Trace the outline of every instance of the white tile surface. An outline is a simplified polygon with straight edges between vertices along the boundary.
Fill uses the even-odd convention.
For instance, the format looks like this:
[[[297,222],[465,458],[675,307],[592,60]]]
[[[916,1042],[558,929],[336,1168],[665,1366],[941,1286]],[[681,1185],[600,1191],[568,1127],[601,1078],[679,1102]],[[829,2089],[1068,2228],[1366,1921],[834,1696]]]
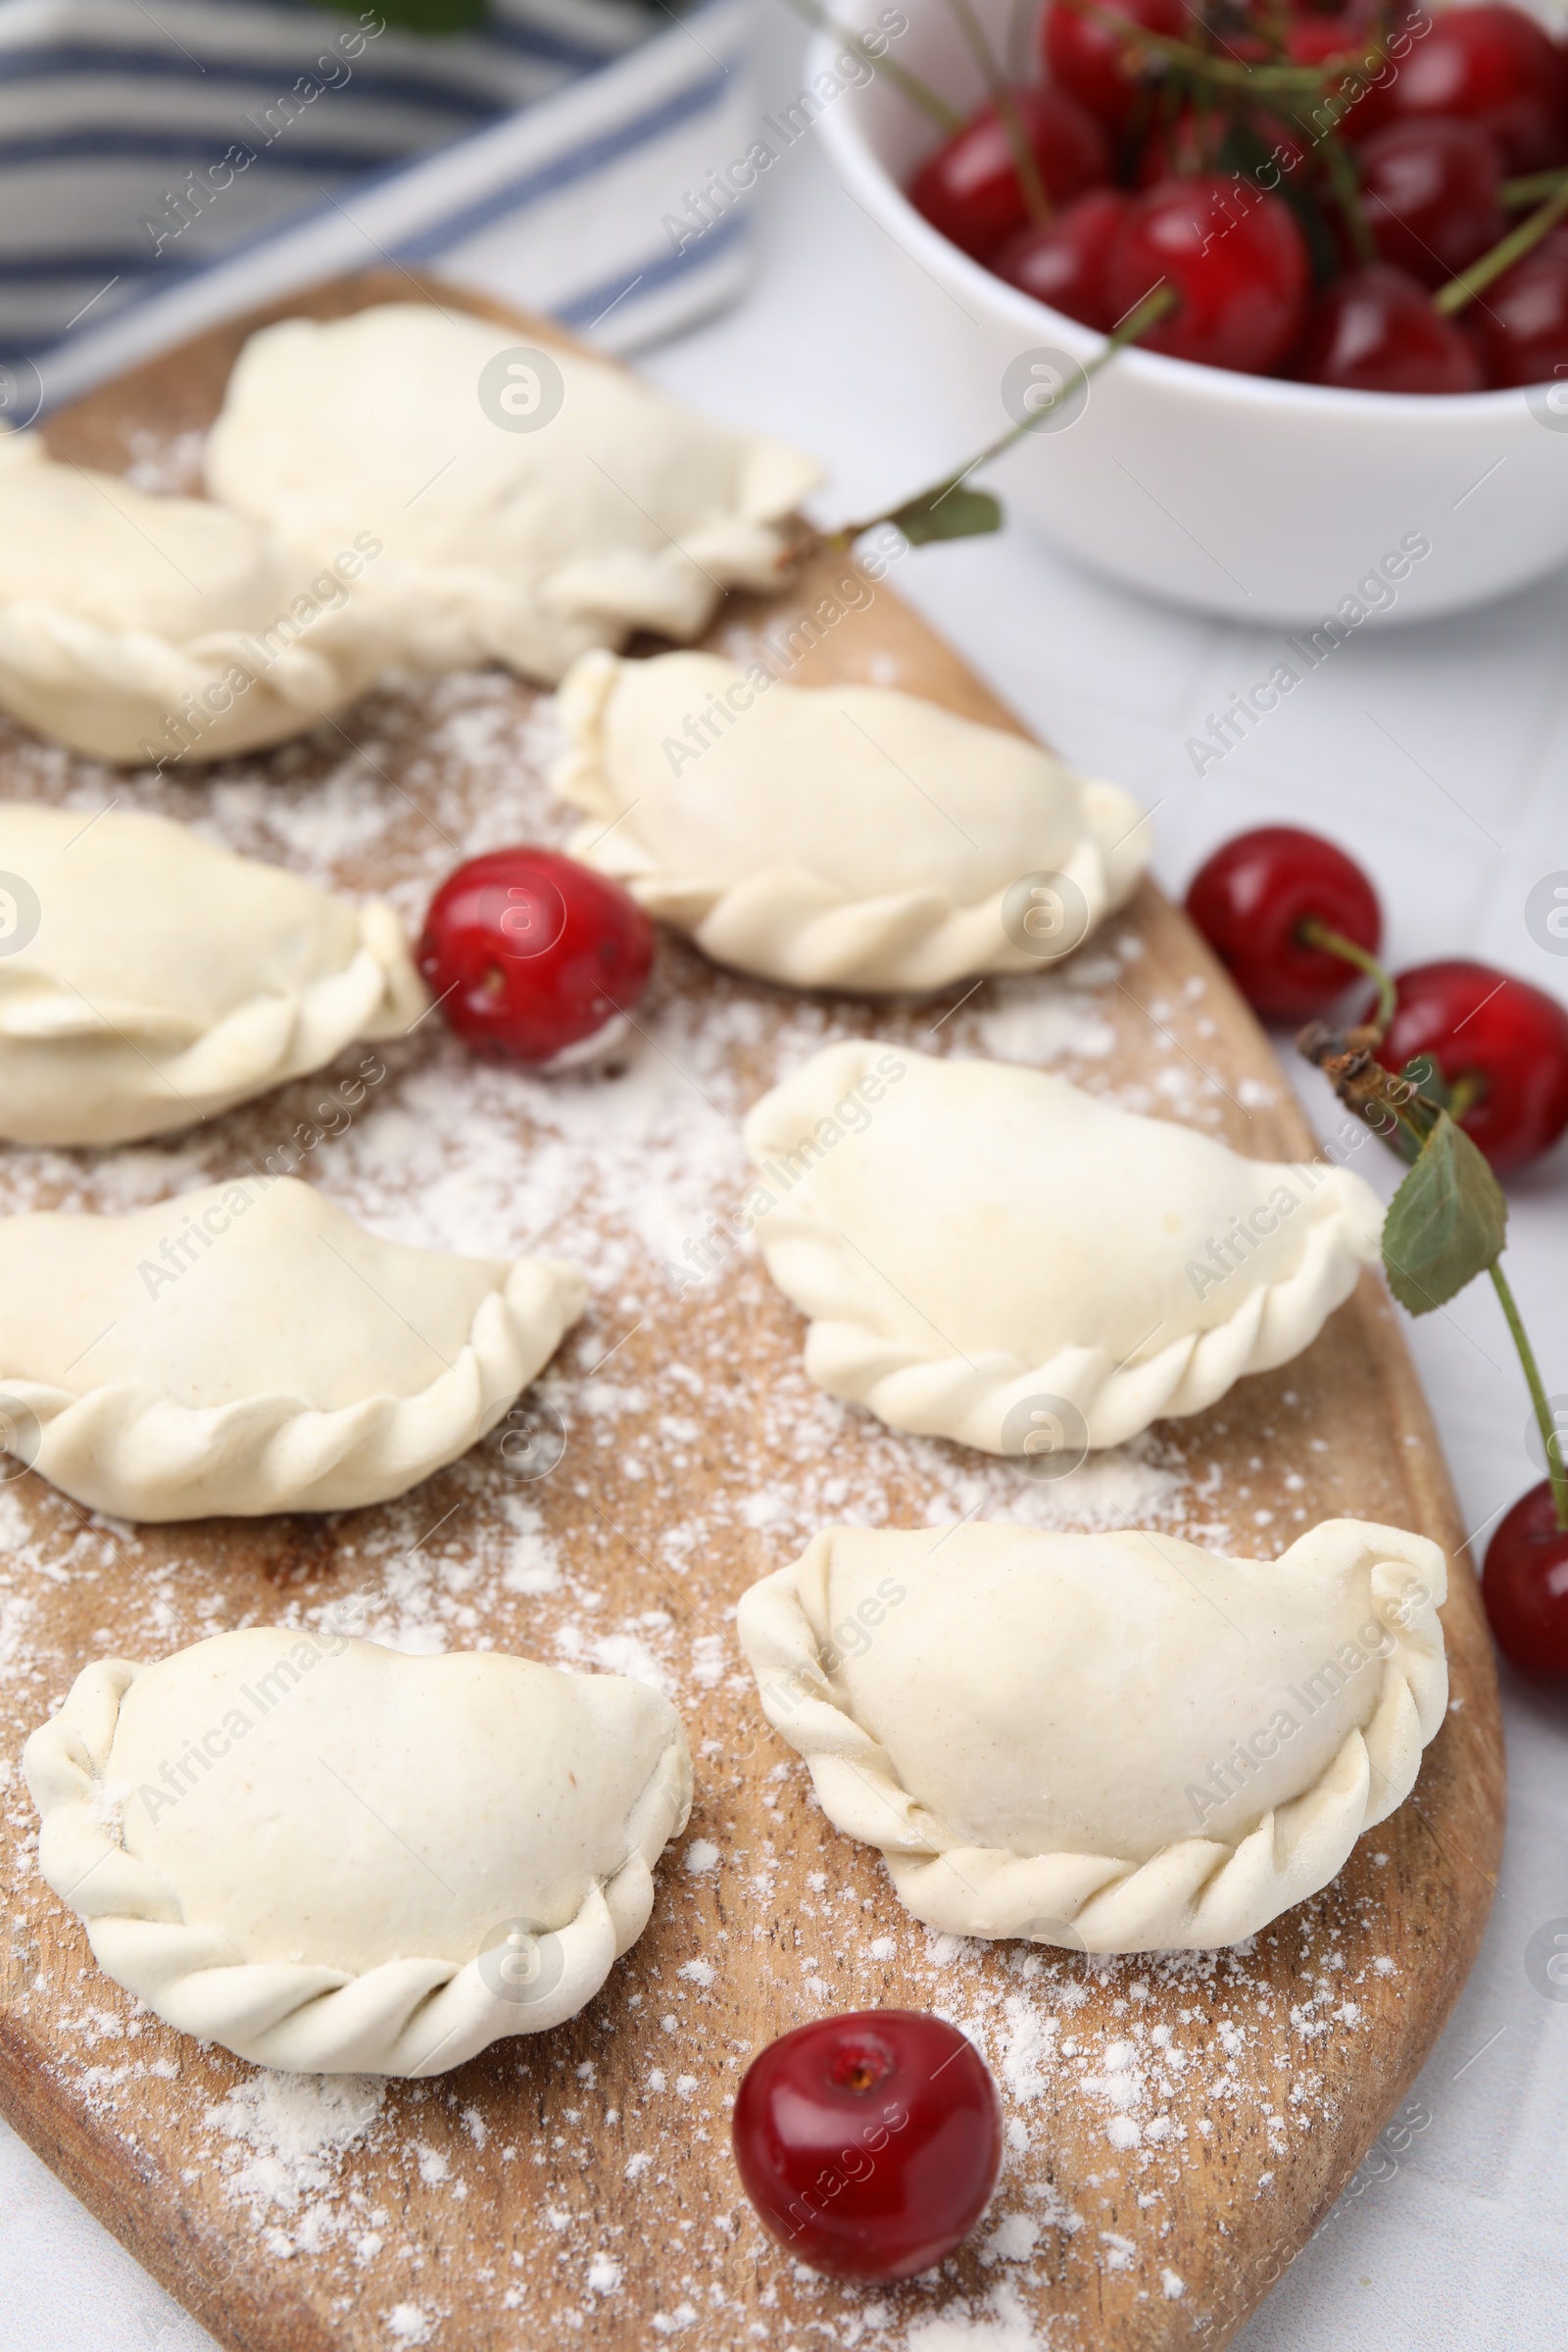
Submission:
[[[1539,876],[1568,867],[1568,577],[1482,613],[1412,632],[1372,622],[1310,675],[1247,744],[1199,778],[1183,744],[1227,693],[1268,672],[1283,637],[1166,612],[1090,579],[1016,528],[996,539],[924,552],[898,565],[891,577],[1019,711],[1074,759],[1158,801],[1159,877],[1178,890],[1208,848],[1245,824],[1288,818],[1337,833],[1373,872],[1389,913],[1389,950],[1396,964],[1463,952],[1502,963],[1568,998],[1568,958],[1545,955],[1525,932],[1524,902]],[[1505,1675],[1512,1802],[1505,1866],[1482,1959],[1413,2097],[1417,2131],[1396,2125],[1370,2169],[1240,2338],[1247,2352],[1552,2352],[1568,2340],[1568,2003],[1548,2003],[1526,1979],[1523,1949],[1538,1925],[1568,1914],[1568,1697],[1531,1692]],[[921,412],[924,354],[908,264],[836,184],[814,141],[804,141],[761,185],[758,280],[741,308],[653,356],[650,373],[708,412],[818,448],[835,468],[819,512],[834,519],[908,492],[964,454],[937,445]],[[194,2352],[210,2340],[157,2290],[39,2164],[0,2128],[0,2348],[33,2352]],[[1410,1332],[1471,1528],[1481,1529],[1539,1475],[1525,1450],[1526,1395],[1489,1291],[1480,1286]],[[1511,1266],[1552,1388],[1568,1389],[1568,1149],[1512,1186]],[[764,107],[800,87],[795,24],[775,8],[763,79]],[[1326,1125],[1327,1093],[1303,1071],[1302,1097]]]

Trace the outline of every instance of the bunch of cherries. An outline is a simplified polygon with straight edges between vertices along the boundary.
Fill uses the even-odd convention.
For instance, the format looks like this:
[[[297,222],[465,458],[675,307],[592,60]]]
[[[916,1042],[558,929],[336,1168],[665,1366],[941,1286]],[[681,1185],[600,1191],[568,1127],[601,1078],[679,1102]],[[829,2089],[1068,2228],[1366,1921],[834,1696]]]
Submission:
[[[1400,0],[1049,0],[1038,26],[1042,81],[1005,84],[916,171],[909,199],[938,231],[1001,277],[1067,316],[1109,334],[1158,292],[1165,307],[1131,336],[1147,348],[1214,367],[1361,391],[1429,395],[1533,384],[1568,373],[1568,228],[1554,225],[1568,211],[1568,53],[1530,17],[1507,5],[1460,6],[1436,16]],[[927,90],[940,120],[953,114]]]
[[[1553,997],[1483,962],[1454,959],[1424,964],[1394,976],[1395,1008],[1377,1050],[1379,1062],[1396,1077],[1416,1065],[1436,1071],[1452,1114],[1498,1174],[1522,1169],[1553,1148],[1568,1127],[1568,1013]],[[1327,936],[1350,947],[1361,969],[1375,972],[1382,928],[1380,903],[1367,876],[1336,846],[1306,831],[1281,826],[1250,831],[1218,849],[1189,887],[1187,910],[1262,1019],[1294,1023],[1307,1022],[1344,997],[1352,976],[1347,956],[1315,943]],[[1543,1441],[1558,1472],[1525,1494],[1498,1523],[1487,1549],[1481,1586],[1497,1647],[1521,1673],[1544,1679],[1568,1675],[1568,1517],[1563,1514],[1561,1435],[1542,1428]]]

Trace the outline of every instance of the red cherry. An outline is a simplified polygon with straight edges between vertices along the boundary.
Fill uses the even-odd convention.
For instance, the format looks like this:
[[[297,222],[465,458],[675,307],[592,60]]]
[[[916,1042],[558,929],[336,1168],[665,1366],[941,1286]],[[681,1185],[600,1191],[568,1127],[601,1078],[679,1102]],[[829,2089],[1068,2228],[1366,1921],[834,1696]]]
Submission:
[[[1362,204],[1380,258],[1434,288],[1446,282],[1500,240],[1507,225],[1499,197],[1503,170],[1495,141],[1476,124],[1458,120],[1394,122],[1364,141],[1359,152],[1363,181]]]
[[[1134,185],[1143,190],[1171,177],[1188,177],[1215,171],[1227,129],[1227,118],[1184,105],[1174,120],[1160,120],[1151,130],[1133,169]],[[1304,181],[1310,174],[1314,150],[1294,124],[1264,110],[1249,110],[1242,120],[1264,152],[1255,172],[1250,168],[1247,175],[1271,192],[1287,180]]]
[[[1109,247],[1131,200],[1120,190],[1101,187],[1078,198],[1047,223],[1030,225],[1012,237],[993,256],[990,267],[1002,278],[1069,317],[1107,333],[1116,322],[1104,298],[1104,266]]]
[[[1548,382],[1568,376],[1568,232],[1558,231],[1547,236],[1530,255],[1486,290],[1485,298],[1471,306],[1472,327],[1484,350],[1492,383],[1500,387]]]
[[[776,2039],[753,2062],[737,2093],[732,2126],[734,2153],[743,2185],[768,2230],[797,2258],[832,2278],[868,2282],[907,2278],[940,2263],[973,2229],[994,2190],[1002,2153],[1000,2100],[989,2071],[963,2034],[933,2015],[896,2010],[873,2010],[815,2021]]]
[[[1388,90],[1388,113],[1395,121],[1456,115],[1494,135],[1510,172],[1523,174],[1550,168],[1568,157],[1568,131],[1564,124],[1564,62],[1562,52],[1532,18],[1509,6],[1457,7],[1434,15],[1399,65]]]
[[[1378,1056],[1385,1066],[1398,1073],[1413,1059],[1430,1055],[1451,1092],[1470,1079],[1481,1084],[1480,1097],[1461,1112],[1459,1122],[1499,1173],[1523,1166],[1552,1148],[1568,1126],[1568,1011],[1553,998],[1529,983],[1479,962],[1455,959],[1432,962],[1396,976],[1397,1005]]]
[[[984,260],[1028,220],[1028,209],[1005,129],[994,105],[987,105],[920,167],[907,188],[911,203],[933,226],[971,257]],[[1110,176],[1110,156],[1102,126],[1066,92],[1046,88],[1018,87],[1011,94],[1052,201],[1062,204]]]
[[[1295,17],[1288,29],[1285,44],[1287,59],[1297,65],[1319,66],[1342,56],[1348,60],[1343,78],[1315,104],[1315,112],[1332,99],[1337,111],[1332,118],[1323,117],[1347,138],[1361,139],[1389,119],[1388,66],[1382,66],[1383,81],[1372,78],[1380,72],[1379,64],[1365,65],[1376,43],[1364,24],[1352,23],[1349,10],[1338,17],[1304,14]]]
[[[1248,1002],[1263,1018],[1298,1023],[1319,1014],[1348,989],[1354,976],[1348,962],[1301,940],[1300,925],[1313,917],[1374,955],[1383,932],[1381,910],[1374,888],[1358,866],[1331,842],[1299,828],[1272,825],[1237,836],[1211,855],[1193,879],[1186,900],[1187,913],[1223,962]]]
[[[1498,1649],[1520,1673],[1539,1679],[1568,1676],[1568,1533],[1558,1527],[1550,1482],[1545,1480],[1520,1497],[1498,1524],[1487,1547],[1482,1580],[1483,1600]]]
[[[521,847],[491,852],[460,866],[439,888],[428,910],[416,959],[448,1023],[470,1047],[491,1057],[535,1064],[589,1057],[572,1050],[610,1044],[609,1026],[633,1009],[646,989],[654,959],[655,934],[649,918],[622,887],[573,860],[549,851]]]
[[[1053,80],[1070,93],[1115,135],[1125,130],[1141,87],[1150,77],[1147,54],[1104,20],[1110,14],[1146,30],[1170,38],[1184,38],[1188,16],[1181,0],[1106,0],[1093,15],[1066,0],[1054,0],[1041,21],[1041,43],[1044,60]]]
[[[1404,394],[1457,394],[1481,390],[1485,380],[1482,359],[1469,337],[1451,320],[1435,310],[1427,290],[1400,271],[1381,263],[1348,272],[1322,292],[1314,305],[1293,372],[1302,381],[1350,390]]]
[[[1118,320],[1163,281],[1180,295],[1179,307],[1141,337],[1145,347],[1184,359],[1230,369],[1268,373],[1283,360],[1298,336],[1305,313],[1309,270],[1305,245],[1291,210],[1277,197],[1264,194],[1227,174],[1165,181],[1134,201],[1106,258],[1105,294]]]

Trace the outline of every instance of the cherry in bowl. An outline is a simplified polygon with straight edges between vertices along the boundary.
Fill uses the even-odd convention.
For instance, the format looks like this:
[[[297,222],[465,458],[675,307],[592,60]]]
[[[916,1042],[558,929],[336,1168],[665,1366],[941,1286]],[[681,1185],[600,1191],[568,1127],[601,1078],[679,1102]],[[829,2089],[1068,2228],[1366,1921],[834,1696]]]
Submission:
[[[416,960],[448,1025],[475,1051],[494,1058],[552,1068],[565,1067],[610,1050],[646,989],[655,959],[653,923],[623,888],[574,860],[547,850],[519,847],[490,852],[460,866],[439,888],[428,910]]]
[[[1302,381],[1353,391],[1423,395],[1470,393],[1485,387],[1485,368],[1479,347],[1453,320],[1437,311],[1426,288],[1402,270],[1380,263],[1352,270],[1324,289],[1314,303],[1292,371]]]
[[[1270,826],[1251,830],[1221,846],[1200,869],[1189,888],[1186,909],[1251,1005],[1263,1018],[1299,1023],[1320,1014],[1345,992],[1355,976],[1349,963],[1303,937],[1303,925],[1313,921],[1374,955],[1381,939],[1382,915],[1376,893],[1361,868],[1332,843],[1299,827]]]
[[[1030,212],[1005,122],[995,103],[985,106],[920,167],[908,186],[909,201],[934,227],[969,256],[983,261],[1026,223]],[[1111,159],[1103,131],[1094,118],[1062,89],[1019,86],[1010,93],[1015,118],[1037,165],[1044,189],[1053,204],[1066,203],[1089,187],[1108,180]]]
[[[1173,309],[1139,337],[1143,348],[1231,370],[1269,372],[1279,366],[1297,341],[1304,319],[1310,279],[1308,253],[1293,213],[1281,199],[1246,185],[1232,174],[1213,173],[1162,181],[1134,199],[1110,246],[1105,263],[1105,292],[1111,314],[1120,320],[1158,288],[1168,288],[1176,300]]]
[[[933,2015],[890,2008],[816,2020],[774,2040],[752,2064],[737,2094],[732,2127],[734,2154],[743,2186],[770,2233],[797,2259],[831,2278],[861,2282],[893,2282],[932,2268],[958,2246],[977,2223],[995,2187],[1002,2152],[1000,2100],[990,2072],[964,2034]]]

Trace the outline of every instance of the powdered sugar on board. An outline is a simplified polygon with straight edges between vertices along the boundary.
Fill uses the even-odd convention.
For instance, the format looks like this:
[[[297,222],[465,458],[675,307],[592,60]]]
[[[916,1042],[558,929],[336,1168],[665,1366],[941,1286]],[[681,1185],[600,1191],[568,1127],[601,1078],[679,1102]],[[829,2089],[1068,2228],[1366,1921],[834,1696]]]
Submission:
[[[382,1234],[490,1255],[543,1248],[584,1264],[591,1310],[512,1424],[400,1503],[340,1517],[137,1530],[87,1517],[30,1478],[0,1488],[0,1671],[9,1876],[8,1995],[71,2096],[190,2197],[243,2278],[280,2264],[353,2343],[835,2344],[931,2352],[1055,2352],[1101,2340],[1086,2318],[1114,2286],[1203,2319],[1178,2219],[1196,2198],[1223,2233],[1281,2166],[1313,2163],[1372,2007],[1399,1997],[1370,1863],[1288,1921],[1268,1951],[1116,1962],[933,1936],[902,1912],[877,1862],[829,1831],[803,1767],[762,1725],[733,1634],[736,1594],[829,1521],[941,1526],[970,1515],[1065,1528],[1150,1525],[1272,1557],[1307,1523],[1342,1510],[1397,1517],[1397,1489],[1347,1491],[1323,1394],[1294,1368],[1050,1483],[957,1446],[901,1438],[812,1390],[800,1367],[800,1326],[727,1221],[746,1175],[738,1121],[762,1090],[831,1039],[873,1031],[896,1046],[1051,1065],[1092,1090],[1269,1153],[1267,1084],[1222,1082],[1201,984],[1152,985],[1144,935],[1122,921],[1060,974],[992,983],[913,1006],[798,998],[717,972],[669,938],[634,1039],[606,1070],[547,1082],[474,1062],[436,1021],[190,1134],[114,1154],[10,1151],[0,1165],[4,1206],[130,1207],[253,1165],[292,1166]],[[38,1877],[18,1749],[90,1656],[155,1656],[229,1625],[339,1626],[412,1651],[495,1646],[652,1682],[682,1707],[699,1766],[699,1802],[683,1846],[663,1863],[654,1924],[581,2020],[426,2085],[296,2081],[252,2070],[170,2033],[100,1976]],[[724,2149],[733,2085],[760,2040],[813,2014],[889,2002],[936,2008],[970,2032],[999,2074],[1008,2122],[1004,2182],[979,2237],[939,2274],[883,2296],[817,2280],[770,2247],[738,2193]],[[335,888],[389,896],[410,925],[459,858],[515,839],[560,842],[568,826],[540,780],[555,741],[548,703],[488,674],[384,692],[307,742],[193,779],[119,776],[17,738],[6,747],[11,792],[77,807],[152,808]],[[345,1114],[336,1082],[358,1069],[366,1098]]]

